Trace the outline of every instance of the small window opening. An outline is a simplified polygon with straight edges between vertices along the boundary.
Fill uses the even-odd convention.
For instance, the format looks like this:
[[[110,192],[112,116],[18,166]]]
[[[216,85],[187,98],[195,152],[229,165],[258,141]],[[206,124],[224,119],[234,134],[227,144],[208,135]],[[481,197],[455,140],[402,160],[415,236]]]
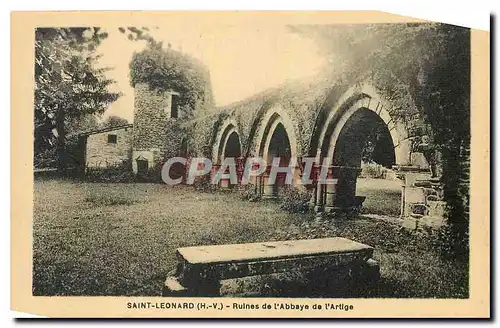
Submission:
[[[116,144],[117,142],[117,135],[113,134],[108,134],[108,144]]]

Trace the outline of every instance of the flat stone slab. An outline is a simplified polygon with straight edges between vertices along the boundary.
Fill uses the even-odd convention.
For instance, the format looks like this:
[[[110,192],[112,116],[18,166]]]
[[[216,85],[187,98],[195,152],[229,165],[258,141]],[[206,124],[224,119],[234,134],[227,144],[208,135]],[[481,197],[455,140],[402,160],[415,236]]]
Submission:
[[[311,269],[319,266],[330,267],[337,267],[366,262],[373,254],[373,247],[343,238],[337,237],[335,238],[327,238],[307,240],[297,240],[241,244],[218,245],[189,247],[176,249],[179,264],[175,274],[183,285],[193,285],[200,281],[217,281],[256,275],[287,272],[294,269]]]
[[[344,238],[336,237],[330,238],[282,241],[241,244],[217,245],[188,247],[176,249],[179,262],[176,271],[171,273],[164,285],[163,296],[170,296],[180,295],[189,296],[218,296],[221,280],[257,275],[287,272],[294,269],[312,269],[320,267],[342,269],[347,269],[355,275],[362,276],[379,277],[379,267],[376,261],[371,260],[373,253],[373,247]]]
[[[347,239],[339,237],[329,238],[281,241],[241,244],[216,245],[188,247],[177,249],[177,255],[183,260],[191,264],[196,264],[246,262],[250,262],[262,260],[274,260],[326,255],[331,255],[345,253],[360,253],[365,254],[370,257],[373,252],[373,247]]]

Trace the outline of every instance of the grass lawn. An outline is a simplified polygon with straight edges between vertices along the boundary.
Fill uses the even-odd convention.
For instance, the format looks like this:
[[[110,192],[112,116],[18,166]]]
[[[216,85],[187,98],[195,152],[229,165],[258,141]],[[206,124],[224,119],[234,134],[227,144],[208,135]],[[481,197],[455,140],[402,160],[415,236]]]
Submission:
[[[253,242],[259,241],[342,236],[370,244],[376,248],[375,257],[381,264],[383,280],[369,291],[361,292],[360,296],[373,297],[467,297],[467,266],[461,263],[442,260],[433,249],[398,227],[385,222],[362,217],[348,220],[318,221],[310,214],[296,214],[283,212],[277,202],[251,202],[240,200],[236,194],[214,193],[200,193],[184,186],[170,186],[159,184],[88,184],[54,181],[35,181],[35,195],[33,233],[33,295],[121,295],[152,296],[161,294],[161,286],[167,274],[176,265],[175,248],[196,245]],[[291,273],[286,277],[263,277],[237,282],[238,286],[250,285],[261,295],[291,295],[299,288],[308,288],[305,280]],[[328,295],[328,290],[311,292],[311,295],[321,296]]]
[[[399,217],[401,209],[400,207],[401,201],[401,181],[395,180],[376,179],[366,178],[357,178],[356,193],[359,196],[366,196],[363,206],[362,213],[366,213]]]

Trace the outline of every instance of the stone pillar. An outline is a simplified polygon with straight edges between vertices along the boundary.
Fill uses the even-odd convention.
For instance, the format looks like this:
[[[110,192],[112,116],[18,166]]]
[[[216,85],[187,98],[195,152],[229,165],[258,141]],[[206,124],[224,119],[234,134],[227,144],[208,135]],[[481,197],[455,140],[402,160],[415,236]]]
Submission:
[[[401,202],[400,211],[400,219],[402,219],[404,218],[405,200],[405,185],[403,180],[402,184],[402,188],[400,202]]]
[[[211,173],[211,178],[213,182],[213,179],[215,179],[215,175],[216,176],[221,165],[219,164],[215,164],[215,162],[212,166]]]
[[[255,178],[257,182],[257,188],[259,196],[260,196],[261,198],[264,193],[264,178],[261,174],[260,176],[256,177]]]
[[[316,207],[317,199],[317,183],[314,183],[313,186],[312,190],[313,190],[311,197],[308,204],[309,209],[312,210]]]
[[[318,197],[318,188],[321,188],[318,184],[320,166],[318,165],[320,158],[319,154],[316,158],[316,160],[313,164],[311,168],[310,176],[307,178],[310,178],[312,182],[310,186],[312,187],[312,194],[309,203],[309,209],[319,213],[323,209],[318,207],[318,204],[321,204],[320,199],[321,201],[321,197]],[[304,173],[302,169],[303,169],[303,166],[298,166],[301,170],[301,178]],[[301,159],[298,163],[302,163]]]
[[[328,169],[327,179],[337,179],[337,183],[331,184],[318,183],[316,187],[315,211],[318,212],[324,211],[328,213],[331,213],[337,210],[349,210],[359,206],[360,202],[356,196],[356,180],[361,170],[359,167],[334,166],[330,166]]]
[[[337,205],[337,185],[339,184],[335,183],[337,184],[325,184],[323,185],[324,193],[324,200],[325,212],[333,212],[335,208]],[[327,179],[334,179],[338,178],[338,168],[333,166],[329,166],[328,169]]]
[[[356,181],[358,176],[360,172],[360,168],[356,167],[350,167],[342,166],[338,168],[339,170],[337,177],[338,181],[337,188],[337,193],[338,195],[336,203],[337,206],[343,208],[348,208],[352,207],[356,205]]]
[[[441,186],[438,179],[432,177],[429,169],[424,169],[419,166],[413,165],[399,166],[395,167],[398,173],[398,177],[403,181],[402,190],[401,218],[403,221],[403,226],[409,229],[414,230],[420,227],[427,226],[433,228],[438,228],[445,225],[445,214],[446,203],[442,199],[442,195]]]
[[[261,175],[262,185],[262,197],[265,198],[275,198],[277,195],[277,189],[276,182],[275,180],[275,184],[269,184],[269,179],[270,171],[272,166],[268,165],[265,172]]]
[[[325,197],[324,196],[324,184],[318,183],[317,182],[315,191],[316,193],[316,204],[314,208],[315,212],[323,212],[325,203],[324,202]]]
[[[236,160],[236,170],[237,178],[238,188],[241,186],[241,182],[244,174],[245,166],[245,158],[243,157],[238,157]]]

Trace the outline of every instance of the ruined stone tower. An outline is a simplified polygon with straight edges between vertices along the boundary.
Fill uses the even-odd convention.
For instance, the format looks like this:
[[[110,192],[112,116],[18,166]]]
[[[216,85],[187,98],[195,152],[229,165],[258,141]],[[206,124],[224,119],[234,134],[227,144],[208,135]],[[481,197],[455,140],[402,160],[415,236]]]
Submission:
[[[185,113],[179,105],[179,93],[172,90],[167,91],[151,90],[147,84],[142,83],[135,86],[134,112],[134,127],[132,143],[132,167],[135,174],[144,174],[162,164],[166,157],[176,156],[179,153],[183,135],[180,123],[186,117]]]

